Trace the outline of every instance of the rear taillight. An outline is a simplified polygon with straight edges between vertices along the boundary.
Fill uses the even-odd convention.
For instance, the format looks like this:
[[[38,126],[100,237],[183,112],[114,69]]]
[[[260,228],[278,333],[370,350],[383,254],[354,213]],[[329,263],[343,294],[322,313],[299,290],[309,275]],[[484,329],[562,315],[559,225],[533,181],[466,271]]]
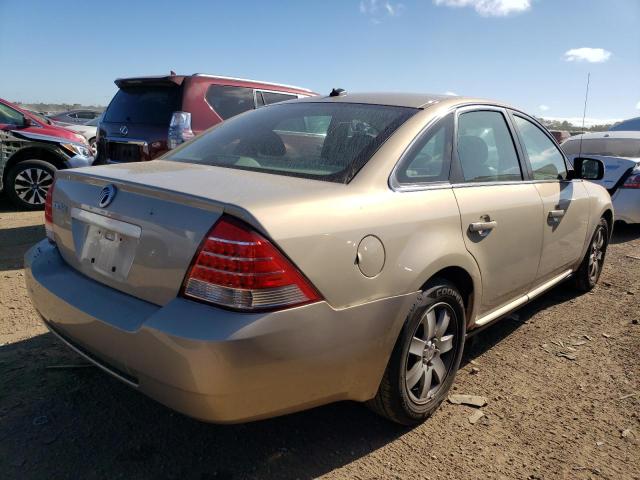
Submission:
[[[191,129],[191,113],[181,111],[173,112],[168,132],[168,148],[171,149],[175,148],[182,143],[189,140],[194,137],[193,131]]]
[[[224,215],[214,226],[207,235],[195,257],[185,279],[182,292],[184,296],[227,307],[245,310],[255,310],[276,309],[300,305],[321,300],[321,296],[304,276],[271,242],[241,221]]]
[[[629,177],[625,181],[621,188],[625,188],[640,189],[640,168],[636,167],[631,173]]]
[[[44,214],[45,220],[45,226],[46,236],[50,242],[55,243],[53,231],[53,203],[52,198],[55,185],[55,177],[53,181],[47,192],[45,202]]]

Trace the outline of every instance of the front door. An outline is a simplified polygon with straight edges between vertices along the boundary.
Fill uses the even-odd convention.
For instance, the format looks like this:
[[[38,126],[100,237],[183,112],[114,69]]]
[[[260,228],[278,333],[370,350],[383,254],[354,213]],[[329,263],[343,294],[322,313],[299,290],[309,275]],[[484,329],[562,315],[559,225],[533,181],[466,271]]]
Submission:
[[[485,315],[527,292],[535,279],[542,247],[542,204],[535,185],[523,181],[523,173],[512,135],[509,128],[505,110],[482,106],[482,110],[466,109],[459,111],[457,119],[457,177],[453,189],[458,203],[466,248],[472,254],[479,266],[482,279],[482,295],[478,315]]]
[[[582,180],[567,180],[567,168],[564,156],[549,136],[532,121],[515,112],[512,116],[522,147],[531,169],[531,175],[543,203],[543,248],[536,280],[538,284],[561,274],[578,261],[585,243],[589,219],[589,197]]]

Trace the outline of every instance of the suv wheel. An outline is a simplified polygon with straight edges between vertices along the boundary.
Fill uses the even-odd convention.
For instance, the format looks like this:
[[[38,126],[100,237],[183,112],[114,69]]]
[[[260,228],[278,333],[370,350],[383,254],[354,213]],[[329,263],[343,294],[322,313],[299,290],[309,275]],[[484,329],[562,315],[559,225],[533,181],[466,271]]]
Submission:
[[[463,300],[456,287],[446,280],[434,279],[429,283],[416,304],[408,316],[385,371],[377,394],[368,404],[375,412],[395,422],[406,425],[414,425],[423,421],[433,413],[447,396],[461,361],[466,330]]]
[[[585,292],[592,290],[597,283],[603,268],[606,251],[608,245],[609,233],[609,227],[605,218],[601,218],[599,223],[593,235],[587,251],[583,260],[577,272],[575,273],[574,282],[575,287],[579,290]]]
[[[56,167],[49,163],[41,160],[29,160],[21,161],[10,169],[6,178],[7,183],[5,187],[8,194],[12,202],[19,208],[27,210],[36,210],[44,208],[46,195],[53,182]]]

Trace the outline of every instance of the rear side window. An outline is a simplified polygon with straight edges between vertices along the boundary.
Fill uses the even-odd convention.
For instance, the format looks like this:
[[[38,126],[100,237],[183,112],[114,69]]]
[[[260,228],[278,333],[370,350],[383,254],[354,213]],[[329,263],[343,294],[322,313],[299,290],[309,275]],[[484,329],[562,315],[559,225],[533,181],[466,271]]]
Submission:
[[[241,113],[255,108],[254,96],[253,89],[242,87],[219,85],[211,85],[208,89],[206,95],[206,99],[210,106],[219,114],[221,118],[225,120]]]
[[[295,103],[268,106],[224,122],[216,128],[179,147],[163,158],[168,160],[256,171],[345,183],[349,182],[393,132],[418,110],[413,108],[343,103]]]
[[[426,132],[410,149],[397,170],[396,177],[397,181],[402,184],[410,184],[447,181],[449,176],[452,145],[453,115],[449,115],[440,121]]]
[[[539,127],[526,119],[516,115],[514,115],[515,123],[528,156],[533,172],[534,180],[561,180],[566,178],[567,174],[566,167],[563,156],[556,146]]]
[[[458,119],[457,150],[465,182],[515,181],[523,179],[515,147],[505,119],[502,113],[497,111],[474,111],[461,114]]]
[[[296,95],[290,94],[271,92],[264,92],[263,90],[262,95],[266,104],[272,104],[284,101],[297,99],[298,97]]]
[[[589,155],[640,158],[640,139],[622,138],[610,138],[583,139],[581,152],[582,156]],[[561,146],[566,155],[580,155],[580,137],[567,140]]]
[[[104,115],[103,122],[168,125],[174,111],[180,110],[180,100],[181,88],[177,87],[137,87],[121,89],[117,92]]]

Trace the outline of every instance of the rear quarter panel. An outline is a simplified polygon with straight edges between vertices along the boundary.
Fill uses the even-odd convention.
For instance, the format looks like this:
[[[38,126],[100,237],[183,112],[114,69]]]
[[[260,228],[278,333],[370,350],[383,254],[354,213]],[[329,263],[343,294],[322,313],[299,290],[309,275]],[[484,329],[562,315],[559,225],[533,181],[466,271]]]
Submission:
[[[451,188],[411,192],[395,192],[387,188],[365,193],[359,192],[347,193],[350,187],[345,185],[345,195],[311,200],[293,205],[271,205],[267,207],[251,209],[255,219],[304,273],[333,307],[340,309],[379,299],[396,296],[418,291],[429,278],[443,268],[457,266],[466,270],[472,278],[477,291],[481,288],[480,276],[476,263],[466,250],[462,237],[458,207]],[[356,261],[360,241],[369,234],[378,237],[384,246],[384,266],[379,274],[371,278],[364,276]]]

